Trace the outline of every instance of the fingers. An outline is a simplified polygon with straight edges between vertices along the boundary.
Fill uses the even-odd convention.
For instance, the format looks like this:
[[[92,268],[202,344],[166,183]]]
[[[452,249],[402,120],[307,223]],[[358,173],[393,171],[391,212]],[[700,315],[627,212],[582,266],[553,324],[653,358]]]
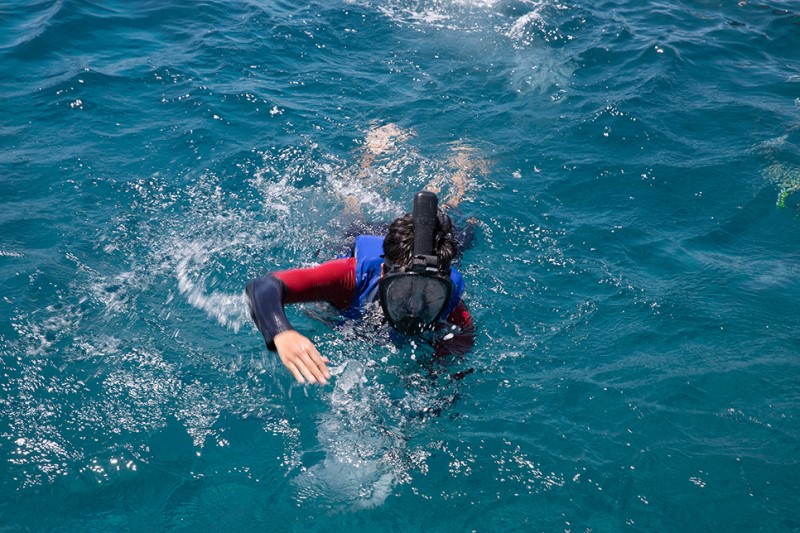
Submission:
[[[295,354],[287,357],[284,361],[284,364],[294,376],[298,383],[302,384],[309,383],[314,384],[318,383],[322,384],[326,384],[327,382],[319,371],[313,372],[316,367],[311,361],[299,354]]]
[[[297,381],[302,384],[305,384],[305,380],[300,372],[294,364],[283,363],[285,364],[285,365],[290,371],[293,375],[296,380]]]
[[[321,355],[313,344],[309,344],[306,348],[306,352],[312,361],[321,372],[326,379],[330,378],[330,374],[328,370],[326,365],[329,361],[327,358]]]
[[[327,379],[331,378],[325,362],[326,362],[316,349],[313,344],[309,343],[300,346],[300,355],[299,359],[295,364],[300,367],[300,371],[307,380],[312,383],[316,383],[327,384]]]
[[[327,367],[328,359],[320,355],[313,343],[305,337],[295,331],[287,331],[275,337],[275,343],[281,360],[297,381],[302,384],[311,383],[327,384],[330,374]]]

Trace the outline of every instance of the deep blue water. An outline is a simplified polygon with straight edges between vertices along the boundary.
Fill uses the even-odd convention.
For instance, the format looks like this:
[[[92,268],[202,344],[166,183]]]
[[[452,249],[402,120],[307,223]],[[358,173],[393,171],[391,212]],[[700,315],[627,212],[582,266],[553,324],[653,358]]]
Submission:
[[[800,250],[800,5],[790,0],[667,2],[479,0],[112,2],[17,0],[0,4],[0,508],[0,531],[364,530],[401,531],[800,531]],[[448,196],[454,175],[469,180],[461,211],[477,220],[475,240],[460,262],[469,287],[465,298],[478,324],[475,348],[466,358],[433,363],[427,346],[396,345],[368,324],[338,321],[328,308],[312,305],[291,308],[289,319],[331,359],[335,377],[326,388],[296,386],[246,316],[244,283],[260,273],[333,258],[351,221],[385,222],[409,209],[412,194],[437,178]]]

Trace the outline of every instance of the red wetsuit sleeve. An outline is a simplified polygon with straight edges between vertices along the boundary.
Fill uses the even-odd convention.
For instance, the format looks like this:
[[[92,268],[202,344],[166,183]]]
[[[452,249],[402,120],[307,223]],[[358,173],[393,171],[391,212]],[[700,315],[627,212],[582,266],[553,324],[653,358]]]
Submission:
[[[473,330],[473,321],[468,309],[462,299],[447,317],[447,322],[458,326],[463,330]]]
[[[346,258],[327,262],[315,267],[282,271],[272,274],[283,282],[286,288],[283,303],[294,303],[316,301],[327,301],[339,309],[345,309],[354,301],[356,288],[355,271],[356,258]]]
[[[469,352],[473,347],[475,340],[473,321],[468,309],[462,299],[447,317],[447,323],[458,326],[459,330],[452,336],[447,336],[439,341],[435,345],[435,357],[445,357],[449,355],[453,355],[462,356]]]

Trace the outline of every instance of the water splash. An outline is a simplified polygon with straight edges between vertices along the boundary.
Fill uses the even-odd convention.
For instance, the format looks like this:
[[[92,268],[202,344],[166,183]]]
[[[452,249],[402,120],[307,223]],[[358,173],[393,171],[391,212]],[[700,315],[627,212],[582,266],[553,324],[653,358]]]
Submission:
[[[365,365],[355,360],[348,360],[332,372],[336,377],[334,388],[329,399],[331,411],[322,415],[317,425],[319,442],[325,456],[322,461],[310,467],[293,481],[298,490],[297,500],[302,503],[308,501],[337,510],[351,510],[368,509],[381,505],[389,495],[396,481],[394,471],[397,466],[397,457],[405,446],[404,440],[396,428],[388,427],[380,408],[387,405],[388,399],[381,387],[371,386]]]

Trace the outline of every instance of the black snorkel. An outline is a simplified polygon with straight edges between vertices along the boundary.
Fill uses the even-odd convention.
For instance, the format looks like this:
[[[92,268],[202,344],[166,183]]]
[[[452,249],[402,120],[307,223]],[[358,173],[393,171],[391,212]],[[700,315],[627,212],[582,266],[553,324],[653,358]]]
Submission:
[[[438,201],[437,195],[429,191],[420,191],[415,196],[413,202],[413,217],[414,231],[413,254],[410,265],[390,265],[379,285],[380,302],[387,320],[395,329],[407,335],[416,335],[433,326],[449,303],[453,290],[453,284],[448,273],[443,273],[440,269],[440,262],[435,249],[435,238],[439,228]]]
[[[421,274],[439,275],[439,260],[434,249],[434,241],[437,227],[439,223],[438,218],[438,197],[431,191],[420,191],[415,196],[413,202],[414,242],[414,254],[411,266],[411,271]]]

